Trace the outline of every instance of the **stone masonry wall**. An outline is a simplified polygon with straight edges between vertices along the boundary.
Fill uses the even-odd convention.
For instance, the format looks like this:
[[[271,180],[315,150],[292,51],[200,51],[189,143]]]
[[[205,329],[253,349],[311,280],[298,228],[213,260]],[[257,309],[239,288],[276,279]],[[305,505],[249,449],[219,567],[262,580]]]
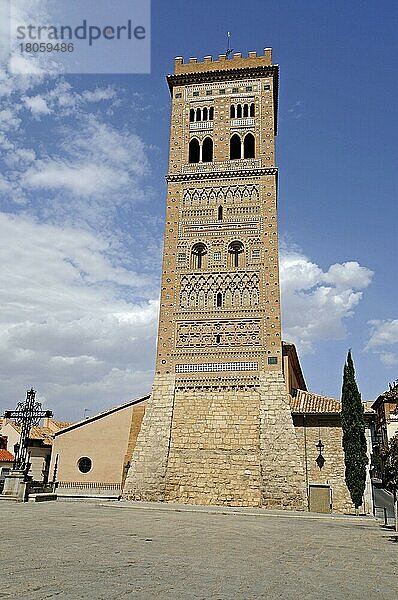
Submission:
[[[152,501],[164,501],[165,478],[169,449],[171,425],[173,411],[175,379],[175,375],[156,375],[151,396],[147,402],[146,410],[131,462],[130,468],[125,483],[123,496],[128,499]]]
[[[344,453],[342,445],[342,432],[339,415],[322,416],[306,415],[305,420],[305,429],[303,415],[295,415],[294,420],[296,432],[299,444],[299,453],[307,468],[308,484],[330,484],[332,491],[332,512],[355,513],[355,508],[351,500],[350,495],[345,483],[345,476]],[[320,439],[324,445],[323,454],[325,463],[321,470],[317,465],[316,460],[319,454],[319,450],[316,446]]]
[[[289,400],[283,375],[276,373],[261,373],[260,378],[260,408],[261,430],[260,438],[262,479],[263,483],[262,496],[262,503],[265,508],[278,509],[307,510],[305,487],[305,478],[303,464],[300,458],[299,449],[290,409]]]
[[[123,463],[122,484],[123,488],[125,481],[127,474],[128,468],[131,463],[132,455],[137,442],[138,437],[142,426],[142,422],[145,414],[146,402],[141,403],[133,407],[129,436],[127,448]]]
[[[259,451],[259,396],[256,392],[234,391],[204,392],[176,392],[169,459],[166,478],[166,500],[193,504],[243,506],[261,506],[260,458]]]

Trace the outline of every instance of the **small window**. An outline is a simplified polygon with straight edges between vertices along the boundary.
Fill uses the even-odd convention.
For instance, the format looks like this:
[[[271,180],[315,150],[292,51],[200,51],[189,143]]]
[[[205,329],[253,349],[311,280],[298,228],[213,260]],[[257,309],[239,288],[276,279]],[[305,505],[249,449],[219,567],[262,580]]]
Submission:
[[[245,104],[243,108],[243,117],[248,117],[249,115],[249,108],[248,104]]]
[[[217,308],[223,307],[222,306],[222,293],[220,292],[218,292],[216,296],[216,304]]]
[[[208,96],[212,95],[212,90],[207,90],[206,93],[207,97]]]
[[[231,105],[230,110],[230,118],[233,119],[235,118],[236,111],[235,110],[235,105]]]
[[[250,108],[250,116],[253,117],[255,116],[255,104],[253,103],[251,103]]]
[[[195,118],[195,111],[196,110],[192,109],[190,111],[190,122],[194,122]]]
[[[252,258],[257,260],[258,259],[260,258],[260,250],[258,249],[254,249],[252,252]]]
[[[199,91],[194,91],[193,94],[194,97],[199,96]]]
[[[219,206],[218,211],[218,220],[222,220],[223,218],[223,207],[221,206]]]
[[[207,121],[208,119],[208,109],[205,107],[203,110],[203,121]]]
[[[253,90],[253,87],[251,86],[246,86],[246,91],[249,92]]]
[[[264,90],[270,90],[270,86],[271,85],[268,84],[264,85]]]
[[[206,246],[200,242],[193,246],[192,251],[191,257],[192,259],[191,264],[191,268],[198,270],[202,269],[204,265],[204,258],[207,252]]]
[[[201,109],[199,108],[197,108],[196,113],[196,121],[201,121]]]
[[[239,92],[239,88],[235,87],[233,89],[232,87],[232,92],[235,93]]]
[[[230,266],[236,268],[240,266],[240,264],[239,255],[243,253],[244,249],[243,244],[239,241],[233,241],[229,246],[228,250],[231,258],[231,262]]]
[[[219,89],[219,94],[225,94],[226,92],[226,90],[224,89]]]
[[[221,336],[222,335],[218,334],[216,336],[216,344],[220,344],[221,342]]]
[[[209,120],[213,120],[214,118],[214,107],[210,107],[209,112]]]
[[[182,94],[180,93],[176,93],[175,97],[177,98],[181,98],[182,96]]]
[[[222,256],[221,252],[217,251],[218,252],[214,252],[213,257],[215,262],[220,262],[222,257]]]
[[[277,357],[271,357],[273,356],[269,357],[268,358],[268,363],[269,365],[273,365],[278,363],[278,361]]]
[[[179,263],[184,262],[185,262],[186,258],[186,254],[184,253],[178,253],[178,261]]]
[[[92,462],[90,458],[86,457],[83,457],[79,459],[78,464],[78,468],[81,473],[87,473],[91,470],[92,466]]]
[[[242,116],[242,108],[241,104],[238,104],[237,109],[237,118],[241,118]]]

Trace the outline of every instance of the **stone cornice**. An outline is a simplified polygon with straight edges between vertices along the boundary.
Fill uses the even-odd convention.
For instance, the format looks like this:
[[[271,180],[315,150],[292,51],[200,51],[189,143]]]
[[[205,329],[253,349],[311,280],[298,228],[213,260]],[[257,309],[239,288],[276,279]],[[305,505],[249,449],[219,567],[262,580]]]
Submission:
[[[264,168],[246,169],[230,171],[217,171],[180,174],[170,174],[166,175],[166,180],[171,183],[178,182],[182,182],[206,180],[212,180],[242,178],[257,177],[273,175],[277,175],[279,170],[275,167],[271,168]]]
[[[184,86],[194,84],[206,83],[210,82],[238,80],[250,78],[256,78],[273,77],[275,81],[274,85],[277,87],[278,83],[279,68],[277,64],[253,67],[209,70],[198,72],[193,71],[188,73],[168,75],[167,80],[171,93],[174,86]]]

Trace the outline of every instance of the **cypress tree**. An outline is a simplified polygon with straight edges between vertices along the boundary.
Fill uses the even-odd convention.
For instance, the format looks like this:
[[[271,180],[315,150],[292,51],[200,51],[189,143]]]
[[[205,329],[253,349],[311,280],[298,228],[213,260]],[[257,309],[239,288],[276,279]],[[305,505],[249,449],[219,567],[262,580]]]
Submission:
[[[349,350],[344,369],[342,391],[342,399],[341,416],[343,435],[343,445],[345,460],[345,481],[356,510],[362,503],[366,480],[366,466],[368,462],[365,432],[364,410],[360,395],[355,378],[355,370],[351,354],[351,350]]]

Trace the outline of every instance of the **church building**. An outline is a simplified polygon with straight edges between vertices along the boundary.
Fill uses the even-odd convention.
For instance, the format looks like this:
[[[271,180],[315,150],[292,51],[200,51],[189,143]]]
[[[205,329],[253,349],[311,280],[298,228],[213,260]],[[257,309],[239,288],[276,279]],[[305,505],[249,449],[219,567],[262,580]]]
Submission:
[[[296,429],[302,426],[301,410],[305,404],[292,401],[300,389],[306,395],[305,383],[294,346],[282,343],[277,219],[278,173],[275,156],[278,103],[278,65],[272,63],[272,49],[266,49],[261,57],[250,51],[247,58],[237,53],[230,59],[224,54],[214,61],[210,55],[202,60],[176,58],[174,74],[167,76],[172,102],[166,219],[155,379],[124,487],[124,498],[142,500],[308,510],[309,470],[304,459],[303,435]],[[343,482],[344,468],[340,457],[339,478]],[[346,491],[340,506],[350,506]],[[338,406],[332,403],[332,413],[338,412]],[[323,484],[331,491],[327,478]]]

